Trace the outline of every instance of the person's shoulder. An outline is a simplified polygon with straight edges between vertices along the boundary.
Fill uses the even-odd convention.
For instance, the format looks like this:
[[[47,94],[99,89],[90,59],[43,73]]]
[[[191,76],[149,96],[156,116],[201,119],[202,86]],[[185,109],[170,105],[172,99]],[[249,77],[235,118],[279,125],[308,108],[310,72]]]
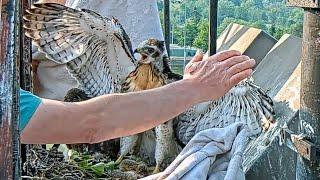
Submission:
[[[41,102],[41,98],[31,93],[31,92],[20,89],[20,120],[19,129],[22,130],[26,127],[27,123],[29,122],[32,116],[40,104]]]
[[[20,94],[26,94],[31,93],[20,88]]]
[[[28,91],[24,90],[20,88],[20,102],[24,102],[29,101],[29,102],[31,101],[40,102],[41,100],[41,98],[35,95]]]

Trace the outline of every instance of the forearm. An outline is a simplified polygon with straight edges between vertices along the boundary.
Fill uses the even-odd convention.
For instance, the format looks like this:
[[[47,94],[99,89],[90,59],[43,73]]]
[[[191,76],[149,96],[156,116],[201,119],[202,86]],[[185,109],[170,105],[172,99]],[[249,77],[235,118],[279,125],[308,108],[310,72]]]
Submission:
[[[87,117],[88,122],[94,124],[93,129],[97,129],[93,138],[92,141],[102,141],[107,139],[130,135],[145,131],[145,130],[150,129],[178,115],[199,100],[198,94],[191,89],[194,89],[193,84],[186,81],[180,81],[157,89],[145,91],[125,94],[109,95],[99,98],[97,98],[81,103],[81,106],[86,107],[90,107],[85,114],[95,114],[95,117]]]
[[[141,92],[122,94],[111,94],[102,96],[86,101],[75,103],[69,103],[50,100],[44,100],[22,134],[22,143],[34,143],[38,144],[45,143],[90,143],[102,141],[118,137],[125,136],[142,132],[166,121],[174,117],[184,111],[189,107],[200,100],[198,92],[193,91],[195,84],[184,80],[160,88]]]

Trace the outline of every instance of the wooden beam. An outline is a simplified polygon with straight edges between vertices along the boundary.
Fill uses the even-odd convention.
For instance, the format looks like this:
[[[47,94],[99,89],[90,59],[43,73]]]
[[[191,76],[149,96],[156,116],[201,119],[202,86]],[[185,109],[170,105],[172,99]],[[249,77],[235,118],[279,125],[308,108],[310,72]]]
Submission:
[[[0,179],[20,179],[21,172],[20,171],[20,145],[19,140],[18,119],[19,113],[18,109],[19,89],[17,78],[19,77],[17,71],[18,63],[17,58],[19,55],[19,47],[20,41],[18,40],[19,30],[19,23],[18,19],[20,18],[19,8],[20,2],[19,0],[1,0],[1,21],[2,25],[0,33],[1,37],[0,46],[0,118]]]
[[[300,133],[304,133],[307,137],[306,137],[310,142],[320,146],[320,91],[319,93],[320,85],[320,63],[319,59],[320,55],[320,15],[319,17],[320,11],[319,9],[310,10],[306,9],[305,11],[304,18],[302,56],[301,60],[302,64],[301,85],[301,94],[300,101],[301,101],[299,114],[300,120],[300,124],[299,129]],[[298,158],[296,175],[297,179],[306,179],[313,180],[320,178],[320,159],[319,154],[316,159],[307,160],[299,155]]]

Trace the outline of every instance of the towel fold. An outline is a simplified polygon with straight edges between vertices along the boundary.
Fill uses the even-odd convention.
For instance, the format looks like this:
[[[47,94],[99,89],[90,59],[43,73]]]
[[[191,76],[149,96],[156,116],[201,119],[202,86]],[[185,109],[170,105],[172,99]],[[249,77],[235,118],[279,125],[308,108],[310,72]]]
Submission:
[[[202,131],[195,135],[177,157],[163,172],[143,178],[143,180],[157,180],[161,179],[176,180],[190,180],[195,179],[200,180],[204,179],[215,180],[245,180],[245,175],[242,168],[242,156],[249,139],[249,132],[246,126],[242,123],[235,123],[224,128],[215,128]]]

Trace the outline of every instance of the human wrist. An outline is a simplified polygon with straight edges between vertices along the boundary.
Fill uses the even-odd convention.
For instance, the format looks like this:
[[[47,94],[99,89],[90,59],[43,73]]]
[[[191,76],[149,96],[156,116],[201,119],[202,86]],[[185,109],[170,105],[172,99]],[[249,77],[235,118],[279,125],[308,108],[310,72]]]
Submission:
[[[185,94],[189,100],[190,100],[192,104],[200,103],[206,101],[206,96],[205,98],[204,94],[201,89],[204,89],[201,86],[201,84],[195,80],[188,79],[184,79],[180,81],[180,83],[182,88],[182,92],[181,93]]]

